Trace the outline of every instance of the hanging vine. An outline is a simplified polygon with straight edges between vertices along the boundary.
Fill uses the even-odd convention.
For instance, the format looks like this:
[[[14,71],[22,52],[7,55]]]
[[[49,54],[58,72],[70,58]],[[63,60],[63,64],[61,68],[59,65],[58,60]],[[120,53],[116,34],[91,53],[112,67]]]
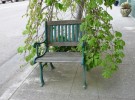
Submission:
[[[107,13],[107,11],[102,8],[103,5],[107,7],[112,8],[112,4],[116,1],[114,0],[84,0],[84,2],[81,1],[83,0],[61,0],[63,1],[55,0],[41,0],[40,2],[37,0],[30,0],[29,3],[28,9],[26,15],[29,18],[26,26],[26,30],[22,33],[26,36],[25,45],[18,48],[18,53],[23,53],[23,52],[27,54],[25,58],[27,62],[31,62],[34,57],[36,52],[34,48],[33,49],[33,44],[38,41],[42,41],[43,39],[43,34],[38,34],[38,30],[39,28],[45,20],[47,20],[51,21],[57,15],[55,11],[59,10],[60,11],[67,11],[67,9],[71,8],[74,8],[78,6],[76,5],[80,5],[82,14],[79,15],[82,15],[76,18],[82,18],[81,30],[85,32],[78,46],[78,50],[80,51],[82,50],[81,45],[84,40],[86,45],[85,50],[85,63],[87,67],[87,71],[98,66],[102,67],[103,71],[102,75],[104,76],[102,77],[109,78],[118,69],[118,65],[122,62],[122,59],[124,56],[123,50],[125,43],[122,39],[122,34],[119,32],[112,30],[112,26],[109,22],[114,19]],[[72,9],[71,9],[73,13],[75,11]],[[81,6],[82,2],[84,4]]]
[[[85,60],[87,68],[87,70],[89,70],[95,67],[99,66],[103,68],[103,72],[102,74],[105,78],[109,78],[118,68],[118,63],[119,65],[122,61],[122,59],[124,56],[123,50],[125,43],[122,39],[122,35],[121,33],[116,31],[116,32],[112,30],[112,26],[110,23],[110,22],[113,18],[100,6],[104,3],[106,6],[111,7],[111,4],[113,3],[113,0],[112,1],[112,3],[111,2],[110,0],[108,2],[104,2],[101,0],[96,0],[96,3],[95,0],[89,0],[91,1],[86,1],[85,8],[87,10],[86,15],[84,21],[81,26],[82,31],[86,31],[86,33],[82,38],[81,42],[84,41],[86,42],[85,55]],[[79,47],[80,52],[81,51],[81,47]]]

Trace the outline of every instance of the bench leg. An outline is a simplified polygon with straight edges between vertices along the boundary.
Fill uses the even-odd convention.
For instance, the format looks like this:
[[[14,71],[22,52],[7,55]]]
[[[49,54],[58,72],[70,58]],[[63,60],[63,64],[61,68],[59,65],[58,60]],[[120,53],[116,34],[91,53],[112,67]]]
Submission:
[[[40,67],[40,77],[41,83],[41,87],[43,87],[45,83],[43,77],[43,66],[41,62],[39,63]]]
[[[84,83],[83,88],[86,89],[87,88],[86,75],[86,67],[87,66],[83,65],[83,85]]]
[[[51,70],[55,69],[54,65],[51,63],[50,62]]]

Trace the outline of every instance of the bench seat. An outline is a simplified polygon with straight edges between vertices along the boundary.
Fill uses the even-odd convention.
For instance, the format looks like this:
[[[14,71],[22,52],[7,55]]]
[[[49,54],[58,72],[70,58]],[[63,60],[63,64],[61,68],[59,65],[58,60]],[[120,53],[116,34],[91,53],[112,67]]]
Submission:
[[[82,60],[82,56],[80,52],[47,52],[43,57],[36,59],[36,62],[80,62],[81,64]]]

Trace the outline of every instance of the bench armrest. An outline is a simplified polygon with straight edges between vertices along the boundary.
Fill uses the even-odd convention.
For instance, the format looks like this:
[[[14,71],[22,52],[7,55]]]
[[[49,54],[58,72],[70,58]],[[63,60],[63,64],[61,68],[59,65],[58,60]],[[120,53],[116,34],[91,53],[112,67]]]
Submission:
[[[39,53],[39,46],[40,48],[41,44],[45,43],[44,44],[47,42],[45,41],[41,42],[38,42],[34,43],[33,47],[36,48],[36,52],[37,56],[34,60],[34,65],[36,63],[36,59],[41,57],[44,56],[47,51],[47,46],[45,45],[45,50],[43,54],[42,55],[40,51]]]
[[[41,45],[42,44],[47,42],[45,41],[41,42],[38,42],[34,43],[33,47],[36,48],[36,47]]]

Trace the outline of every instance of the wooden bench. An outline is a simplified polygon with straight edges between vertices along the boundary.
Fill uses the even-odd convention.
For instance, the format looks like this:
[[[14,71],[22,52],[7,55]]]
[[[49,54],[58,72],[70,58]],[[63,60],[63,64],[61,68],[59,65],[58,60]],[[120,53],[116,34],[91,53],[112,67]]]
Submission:
[[[36,48],[37,52],[37,57],[35,59],[35,63],[39,63],[40,67],[40,73],[41,85],[42,87],[45,83],[43,77],[43,64],[46,63],[50,63],[52,69],[54,69],[53,62],[77,62],[81,64],[82,64],[83,74],[83,79],[84,85],[82,86],[86,89],[87,86],[86,81],[86,67],[84,61],[84,42],[82,45],[82,53],[78,52],[49,52],[49,46],[77,46],[78,43],[80,38],[82,37],[82,31],[81,33],[80,28],[81,20],[65,20],[63,21],[46,21],[45,24],[45,41],[40,43],[35,43],[34,46]],[[44,43],[46,48],[45,53],[41,55],[40,56],[39,48],[42,43]]]

